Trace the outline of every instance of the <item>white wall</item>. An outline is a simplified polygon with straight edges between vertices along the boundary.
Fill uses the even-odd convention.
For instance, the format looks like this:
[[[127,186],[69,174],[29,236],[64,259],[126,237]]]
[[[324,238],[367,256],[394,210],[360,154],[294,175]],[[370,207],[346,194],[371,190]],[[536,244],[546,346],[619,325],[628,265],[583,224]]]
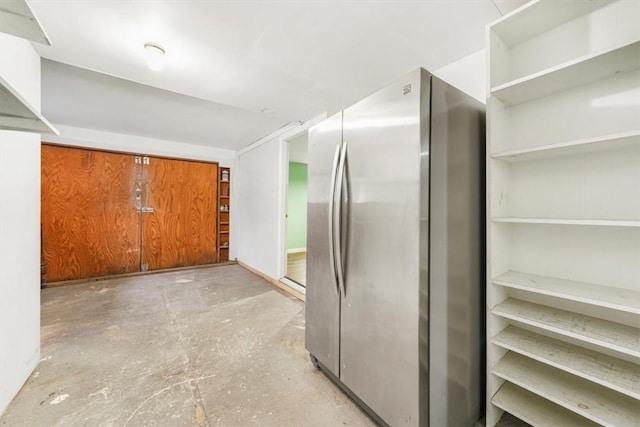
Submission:
[[[144,154],[187,159],[219,162],[220,166],[231,167],[235,166],[237,155],[236,150],[231,150],[186,143],[111,132],[54,124],[59,131],[60,135],[49,135],[43,136],[43,141],[81,147],[113,151]]]
[[[486,51],[483,49],[464,57],[452,63],[438,69],[432,71],[434,75],[463,91],[483,103],[486,103]]]
[[[237,236],[238,254],[238,259],[269,276],[273,278],[279,278],[279,264],[282,256],[279,252],[279,241],[281,237],[280,220],[281,211],[280,194],[280,171],[283,167],[280,138],[274,137],[255,148],[240,155],[238,161],[234,210],[237,226],[234,232]]]
[[[325,113],[300,125],[290,125],[264,138],[239,152],[235,192],[235,206],[236,218],[235,227],[231,232],[237,235],[238,259],[265,274],[277,280],[285,275],[286,229],[286,194],[288,182],[288,166],[287,141],[306,131],[310,127],[326,118]]]
[[[0,413],[4,411],[36,366],[40,356],[40,135],[13,131],[0,131]],[[29,42],[6,34],[0,34],[0,75],[20,93],[35,108],[40,108],[40,58]]]

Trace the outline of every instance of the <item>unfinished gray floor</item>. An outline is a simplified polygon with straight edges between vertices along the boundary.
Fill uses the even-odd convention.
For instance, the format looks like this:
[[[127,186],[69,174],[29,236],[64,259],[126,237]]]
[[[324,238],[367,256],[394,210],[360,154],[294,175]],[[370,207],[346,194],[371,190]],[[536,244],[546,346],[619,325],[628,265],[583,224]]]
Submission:
[[[320,372],[311,365],[304,347],[304,304],[280,291],[239,266],[232,265],[111,280],[44,290],[42,294],[42,339],[41,362],[0,420],[2,426],[344,426],[373,426],[373,422]]]

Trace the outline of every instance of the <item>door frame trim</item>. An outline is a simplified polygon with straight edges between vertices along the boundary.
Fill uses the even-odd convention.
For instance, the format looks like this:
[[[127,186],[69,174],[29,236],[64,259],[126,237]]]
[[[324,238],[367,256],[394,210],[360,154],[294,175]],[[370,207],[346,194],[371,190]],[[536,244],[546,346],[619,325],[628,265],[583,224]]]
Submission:
[[[279,208],[278,235],[277,251],[278,257],[278,264],[277,277],[281,280],[286,278],[287,262],[287,227],[286,223],[288,186],[289,172],[288,174],[289,158],[289,154],[288,145],[289,141],[303,134],[308,132],[311,127],[325,120],[329,116],[325,112],[284,133],[279,136],[279,191],[278,204]]]

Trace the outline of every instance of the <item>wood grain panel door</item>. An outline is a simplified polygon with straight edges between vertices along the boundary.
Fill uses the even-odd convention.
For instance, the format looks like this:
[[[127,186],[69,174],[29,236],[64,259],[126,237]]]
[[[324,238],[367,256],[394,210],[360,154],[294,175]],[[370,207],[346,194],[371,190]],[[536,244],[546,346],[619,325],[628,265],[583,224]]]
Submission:
[[[218,164],[171,159],[149,158],[149,164],[144,164],[145,196],[145,204],[154,210],[142,214],[142,260],[143,270],[153,270],[211,263],[215,263],[217,256],[216,248],[217,210],[217,184]]]
[[[41,179],[41,212],[43,236],[43,251],[47,266],[47,282],[94,277],[140,271],[140,237],[139,214],[135,207],[134,192],[141,166],[134,163],[134,156],[48,145],[43,144],[41,151],[42,156]]]

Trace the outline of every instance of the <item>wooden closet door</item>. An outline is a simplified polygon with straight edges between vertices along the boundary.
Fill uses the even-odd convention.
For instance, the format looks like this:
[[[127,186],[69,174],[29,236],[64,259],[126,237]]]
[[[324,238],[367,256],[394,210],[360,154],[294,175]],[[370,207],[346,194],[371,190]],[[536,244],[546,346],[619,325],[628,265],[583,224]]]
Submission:
[[[139,236],[139,215],[135,206],[134,193],[140,165],[135,164],[134,156],[48,145],[43,144],[41,150],[41,217],[43,233],[43,251],[47,265],[47,282],[94,277],[139,271],[140,265]]]
[[[150,158],[148,164],[144,164],[145,194],[146,207],[153,208],[153,212],[142,213],[142,270],[152,270],[212,263],[216,262],[217,194],[217,180],[218,168],[217,164],[172,159]]]

